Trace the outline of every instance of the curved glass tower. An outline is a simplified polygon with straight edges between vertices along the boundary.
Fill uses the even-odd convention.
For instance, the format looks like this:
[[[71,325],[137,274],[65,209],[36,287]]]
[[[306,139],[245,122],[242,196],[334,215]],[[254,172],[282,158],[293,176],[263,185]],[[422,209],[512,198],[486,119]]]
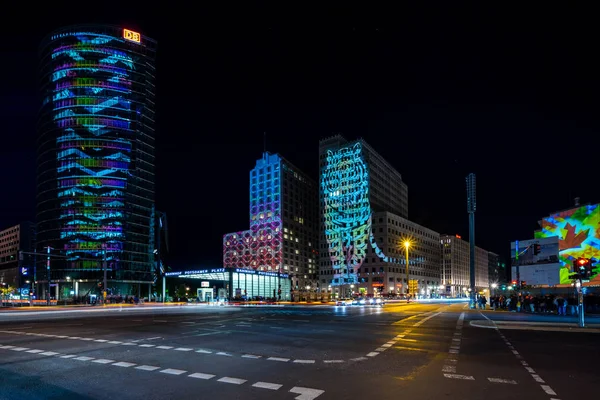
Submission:
[[[155,177],[154,173],[155,67],[156,42],[138,33],[118,27],[102,25],[80,25],[60,29],[47,36],[40,47],[42,104],[39,116],[38,135],[37,205],[38,251],[43,247],[51,246],[50,280],[79,282],[79,292],[87,286],[91,288],[101,280],[103,264],[108,268],[109,287],[126,294],[125,283],[152,282],[153,266]],[[61,288],[59,296],[65,296]]]

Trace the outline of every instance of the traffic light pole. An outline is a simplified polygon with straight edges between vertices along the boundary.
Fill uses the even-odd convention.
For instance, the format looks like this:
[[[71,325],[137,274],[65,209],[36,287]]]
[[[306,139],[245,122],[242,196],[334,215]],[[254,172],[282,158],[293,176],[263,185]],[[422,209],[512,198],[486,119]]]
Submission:
[[[583,294],[582,285],[582,280],[578,279],[576,283],[576,285],[578,293],[578,323],[581,328],[585,327],[584,308]]]

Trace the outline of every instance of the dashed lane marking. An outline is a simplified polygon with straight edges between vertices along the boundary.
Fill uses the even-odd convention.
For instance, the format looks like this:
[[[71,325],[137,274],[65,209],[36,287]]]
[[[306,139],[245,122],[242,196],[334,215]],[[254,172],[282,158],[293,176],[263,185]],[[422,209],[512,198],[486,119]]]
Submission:
[[[512,384],[517,384],[517,382],[513,380],[508,379],[496,378],[489,377],[488,380],[491,382],[495,383]]]
[[[343,360],[324,360],[324,363],[342,363],[345,361]]]
[[[137,365],[135,363],[123,362],[117,362],[109,365],[116,366],[127,368],[130,367]]]
[[[219,382],[221,382],[233,384],[240,385],[246,382],[247,380],[242,379],[238,378],[228,377],[224,377],[217,380]]]
[[[261,358],[261,356],[255,355],[245,354],[240,357],[244,358],[257,359]]]
[[[492,324],[490,327],[491,329],[495,329],[517,359],[519,359],[524,368],[529,372],[533,379],[538,383],[540,383],[540,386],[545,393],[552,396],[556,396],[556,392],[548,385],[546,385],[544,380],[537,374],[535,372],[515,349],[505,336],[500,330],[496,322],[488,317],[480,311],[480,313],[486,320]],[[472,322],[471,320],[471,325],[473,325]]]
[[[270,361],[287,362],[291,360],[288,358],[272,357],[270,357],[266,359]]]
[[[217,375],[201,373],[194,373],[187,376],[189,377],[199,379],[207,380],[211,379]]]
[[[293,361],[294,363],[309,364],[314,364],[315,362],[315,360],[303,360],[297,359]]]
[[[137,369],[145,371],[154,371],[160,369],[160,367],[147,365],[139,365],[141,366],[136,366],[135,369]]]
[[[159,372],[162,373],[174,375],[180,375],[187,372],[188,371],[183,370],[167,368],[167,369],[160,370]]]
[[[274,390],[277,390],[282,387],[282,385],[274,383],[264,382],[260,382],[260,381],[255,383],[251,386],[259,388]]]
[[[91,362],[102,364],[110,364],[116,362],[115,360],[105,359],[96,359]]]
[[[463,375],[457,374],[452,374],[444,373],[443,376],[447,378],[453,379],[470,380],[474,380],[476,379],[472,376]]]

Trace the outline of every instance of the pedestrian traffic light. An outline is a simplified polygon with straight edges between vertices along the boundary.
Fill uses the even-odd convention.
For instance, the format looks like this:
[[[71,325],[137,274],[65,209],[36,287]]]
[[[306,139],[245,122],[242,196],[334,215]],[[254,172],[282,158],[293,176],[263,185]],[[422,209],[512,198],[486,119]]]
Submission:
[[[577,275],[575,279],[585,280],[589,280],[593,273],[593,267],[590,259],[586,258],[579,258],[573,261],[573,272]]]
[[[538,255],[541,251],[541,245],[536,243],[536,244],[533,245],[533,251],[534,255]]]

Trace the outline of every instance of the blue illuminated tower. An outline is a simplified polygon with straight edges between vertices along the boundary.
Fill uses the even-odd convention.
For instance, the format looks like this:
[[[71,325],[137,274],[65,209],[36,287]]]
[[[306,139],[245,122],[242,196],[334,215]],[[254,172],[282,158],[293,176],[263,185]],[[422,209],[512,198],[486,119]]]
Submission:
[[[153,274],[155,180],[154,165],[155,117],[155,41],[139,33],[119,27],[102,25],[80,25],[60,29],[47,36],[40,47],[41,73],[40,80],[42,103],[39,115],[38,134],[37,204],[38,250],[49,245],[57,257],[52,260],[51,279],[61,282],[67,276],[81,282],[81,288],[94,286],[101,277],[104,262],[109,271],[110,286],[125,294],[133,289],[124,284],[153,282]]]

